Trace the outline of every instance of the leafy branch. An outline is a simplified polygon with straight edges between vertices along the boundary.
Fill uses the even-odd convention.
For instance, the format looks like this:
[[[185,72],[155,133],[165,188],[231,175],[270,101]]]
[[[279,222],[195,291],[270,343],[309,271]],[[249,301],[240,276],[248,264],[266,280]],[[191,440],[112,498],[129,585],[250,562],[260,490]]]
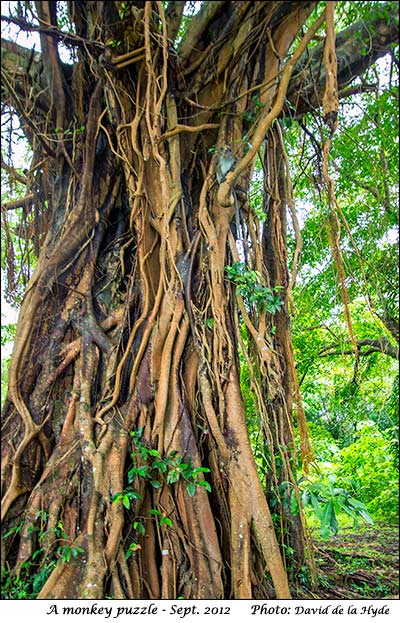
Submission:
[[[131,486],[137,478],[141,478],[150,483],[154,489],[161,489],[164,483],[173,484],[184,480],[189,496],[193,497],[196,492],[196,487],[201,486],[211,493],[211,486],[204,478],[204,474],[210,472],[210,468],[202,467],[195,467],[190,456],[184,461],[183,455],[179,455],[177,451],[173,451],[163,458],[156,449],[147,446],[141,439],[143,428],[131,432],[135,449],[131,454],[132,465],[128,471],[128,478],[129,486],[121,492],[113,494],[112,498],[113,502],[121,501],[125,508],[130,509],[132,501],[143,497]]]
[[[235,262],[230,266],[225,267],[227,279],[236,285],[236,293],[241,296],[249,306],[255,306],[258,311],[265,311],[274,314],[282,309],[283,301],[279,293],[283,288],[283,286],[276,286],[273,288],[261,285],[259,272],[250,269],[244,262]]]

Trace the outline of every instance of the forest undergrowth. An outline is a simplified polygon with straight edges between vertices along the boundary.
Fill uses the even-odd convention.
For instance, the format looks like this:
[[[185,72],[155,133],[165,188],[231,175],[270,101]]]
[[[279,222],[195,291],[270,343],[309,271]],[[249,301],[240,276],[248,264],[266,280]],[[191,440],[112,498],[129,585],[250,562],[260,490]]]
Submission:
[[[321,539],[317,530],[313,536],[315,547],[315,559],[318,569],[318,585],[316,589],[311,589],[308,585],[308,579],[307,574],[298,576],[298,588],[295,598],[302,599],[350,600],[361,599],[371,599],[378,600],[399,598],[399,525],[382,523],[360,527],[356,529],[352,527],[342,528],[338,534],[329,539]]]

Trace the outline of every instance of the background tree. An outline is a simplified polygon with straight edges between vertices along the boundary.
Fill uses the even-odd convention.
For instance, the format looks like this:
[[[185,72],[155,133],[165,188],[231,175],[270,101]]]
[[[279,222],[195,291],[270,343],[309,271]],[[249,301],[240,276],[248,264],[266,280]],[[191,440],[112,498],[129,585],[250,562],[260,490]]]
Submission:
[[[365,3],[373,12],[338,35],[335,60],[332,2],[254,2],[203,2],[199,11],[186,2],[50,2],[16,3],[5,22],[40,34],[41,54],[3,38],[2,102],[4,114],[16,115],[33,153],[28,171],[17,171],[9,156],[4,155],[4,170],[27,191],[2,205],[10,290],[15,289],[17,263],[9,214],[17,209],[22,262],[37,255],[37,264],[24,293],[16,333],[3,420],[4,546],[3,559],[8,577],[27,577],[32,595],[42,598],[177,598],[289,597],[289,578],[304,561],[313,566],[301,513],[293,514],[278,494],[281,483],[290,482],[298,495],[292,409],[295,401],[304,463],[312,459],[296,376],[289,327],[289,304],[293,287],[287,271],[287,207],[298,235],[287,159],[279,118],[301,116],[323,104],[322,146],[328,149],[336,124],[338,94],[389,49],[398,34],[395,3]],[[250,446],[240,385],[240,358],[245,359],[268,467],[263,489]],[[262,207],[253,204],[248,192],[257,156],[262,164]],[[325,174],[323,192],[330,201],[333,193]],[[60,61],[61,49],[70,49],[70,63]],[[233,158],[225,170],[221,157]],[[319,32],[326,22],[326,39]],[[275,525],[269,510],[274,504]]]
[[[286,133],[296,196],[309,204],[309,209],[303,211],[302,237],[304,241],[297,289],[294,294],[296,311],[292,328],[302,392],[307,404],[307,416],[316,422],[321,416],[333,434],[349,441],[356,434],[354,426],[359,420],[367,418],[377,421],[383,430],[398,425],[398,411],[389,415],[390,395],[398,391],[398,235],[398,169],[397,146],[393,137],[398,135],[398,81],[394,55],[387,56],[379,71],[373,66],[353,84],[352,92],[361,91],[355,96],[342,102],[339,124],[331,155],[340,212],[340,242],[346,274],[346,284],[359,361],[358,371],[354,376],[354,354],[342,309],[338,271],[332,256],[329,241],[329,216],[321,192],[321,122],[312,111],[303,116],[300,124],[291,124]],[[341,20],[350,18],[340,2],[338,7]]]

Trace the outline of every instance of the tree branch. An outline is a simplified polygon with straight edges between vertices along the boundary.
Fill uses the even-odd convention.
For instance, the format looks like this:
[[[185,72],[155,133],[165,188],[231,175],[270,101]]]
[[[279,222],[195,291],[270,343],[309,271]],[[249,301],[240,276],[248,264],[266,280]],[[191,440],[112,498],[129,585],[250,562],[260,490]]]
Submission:
[[[28,32],[36,32],[50,36],[62,42],[66,45],[82,48],[84,50],[88,50],[97,55],[104,53],[106,46],[103,44],[93,40],[89,40],[72,33],[66,33],[60,30],[56,27],[46,23],[41,26],[35,26],[24,19],[10,16],[1,15],[1,20],[15,25]]]
[[[344,99],[352,96],[356,94],[371,92],[375,92],[377,88],[375,84],[358,84],[351,87],[343,89],[339,91],[339,99]]]
[[[338,33],[336,39],[336,51],[338,62],[338,88],[343,89],[378,59],[390,51],[390,45],[398,41],[399,35],[397,9],[391,2],[377,7],[376,17],[367,22],[362,20]],[[321,104],[325,87],[326,76],[323,64],[323,55],[324,41],[311,50],[307,50],[296,65],[288,90],[287,98],[292,107],[292,115],[299,116],[312,109],[318,108]],[[388,16],[381,17],[384,10]]]
[[[21,198],[4,203],[2,203],[1,208],[2,212],[7,211],[22,207],[26,207],[30,205],[33,201],[35,198],[34,192],[29,194]]]
[[[67,106],[67,85],[60,61],[57,42],[50,35],[40,32],[40,39],[43,56],[43,63],[45,78],[52,97],[52,102],[57,102],[57,106],[52,106],[52,110],[56,127],[65,129],[67,118],[67,114],[66,110]],[[56,20],[56,12],[55,5],[51,6],[49,2],[45,0],[40,1],[36,0],[36,9],[39,21],[55,27],[51,22]]]
[[[339,172],[343,173],[346,178],[356,186],[365,190],[371,194],[379,201],[381,200],[379,192],[376,188],[361,182],[355,177],[350,175],[347,171],[343,171],[343,170],[332,157],[331,160],[334,169],[339,173]]]
[[[2,37],[1,40],[1,51],[2,67],[7,69],[11,73],[28,73],[32,67],[37,67],[37,74],[40,71],[41,55],[38,51],[36,53],[34,49],[30,50],[19,45],[13,41],[8,40]]]
[[[47,114],[50,106],[50,100],[46,86],[42,81],[42,76],[43,66],[41,53],[23,47],[12,41],[1,38],[2,79],[4,83],[3,75],[6,74],[12,77],[12,82],[16,93],[25,101],[28,87],[34,89],[33,97],[35,98],[35,103],[40,110]],[[2,90],[2,101],[5,101],[5,92]]]
[[[183,1],[174,0],[169,2],[166,10],[166,14],[167,30],[168,37],[173,43],[177,35],[181,22],[184,9],[186,3],[187,2]]]
[[[336,40],[336,49],[338,60],[338,87],[341,91],[340,95],[344,97],[361,87],[346,88],[357,76],[361,74],[375,61],[390,51],[390,46],[398,40],[398,27],[396,10],[390,5],[383,5],[388,7],[388,23],[384,18],[378,17],[367,22],[359,21],[338,34]],[[286,97],[291,106],[290,115],[298,117],[320,105],[325,87],[325,75],[322,63],[323,42],[310,51],[307,50],[296,64],[288,88]],[[2,38],[1,47],[3,66],[10,71],[17,74],[18,94],[23,87],[20,75],[26,71],[31,60],[30,73],[38,75],[41,67],[41,55]],[[205,2],[203,7],[197,15],[193,17],[180,48],[179,55],[181,61],[187,60],[210,22],[214,19],[224,2]],[[25,30],[41,32],[57,38],[65,43],[95,51],[97,55],[104,52],[107,47],[94,41],[89,41],[72,33],[66,34],[52,26],[36,27],[20,18],[2,16],[5,21],[16,24]],[[176,20],[184,3],[175,2]],[[36,91],[41,92],[46,85],[41,84]],[[176,28],[177,21],[172,23],[172,34]],[[71,67],[62,63],[64,72]],[[363,54],[363,46],[367,52]]]
[[[356,341],[356,343],[360,356],[366,356],[375,352],[379,352],[387,355],[395,359],[399,359],[399,348],[391,344],[387,338],[383,337],[382,338],[372,339],[365,339]],[[349,355],[354,355],[354,350],[338,350],[338,344],[330,345],[323,348],[317,355],[321,357]],[[365,346],[369,346],[368,350],[361,350]]]
[[[1,168],[5,170],[13,179],[25,185],[29,182],[28,181],[26,177],[20,173],[13,167],[9,165],[1,158]]]
[[[213,19],[221,10],[225,3],[224,0],[212,1],[214,2],[207,1],[203,3],[199,12],[193,17],[180,47],[179,54],[181,62],[185,62],[200,41],[205,30]]]
[[[12,81],[5,71],[2,74],[2,81],[6,90],[11,98],[12,104],[20,118],[24,120],[42,146],[44,150],[50,157],[55,158],[55,154],[47,142],[43,137],[42,134],[24,109],[24,105],[14,88]],[[2,92],[2,98],[3,96],[3,90]]]

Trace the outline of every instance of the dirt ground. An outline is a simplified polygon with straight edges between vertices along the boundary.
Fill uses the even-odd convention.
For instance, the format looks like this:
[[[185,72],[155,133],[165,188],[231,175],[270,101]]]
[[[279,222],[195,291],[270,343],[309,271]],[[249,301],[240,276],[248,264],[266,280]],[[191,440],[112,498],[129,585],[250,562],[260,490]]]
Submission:
[[[314,589],[304,588],[303,598],[343,600],[364,599],[399,599],[399,527],[395,525],[375,525],[362,528],[357,531],[351,529],[341,529],[338,535],[328,540],[321,540],[315,534],[315,559],[318,569],[318,586]],[[302,590],[300,581],[299,592],[299,599]]]

